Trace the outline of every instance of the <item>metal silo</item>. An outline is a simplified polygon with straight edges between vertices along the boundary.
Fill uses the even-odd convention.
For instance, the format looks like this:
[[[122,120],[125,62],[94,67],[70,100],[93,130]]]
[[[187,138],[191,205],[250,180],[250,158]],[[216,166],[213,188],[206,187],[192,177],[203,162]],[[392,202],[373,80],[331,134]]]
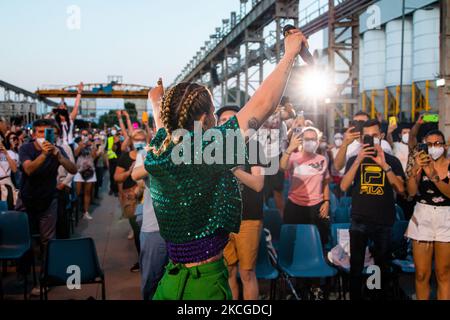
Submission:
[[[384,30],[369,30],[364,33],[363,38],[363,46],[364,50],[363,55],[363,91],[372,90],[376,90],[383,89],[385,84],[385,70],[386,56],[385,52],[386,38]]]
[[[385,85],[388,87],[400,85],[401,69],[401,54],[402,32],[402,19],[397,19],[391,21],[386,24],[386,70]],[[410,85],[412,81],[412,45],[413,29],[411,20],[405,18],[404,33],[403,78],[403,85]]]
[[[435,79],[435,78],[439,71],[439,37],[440,13],[438,8],[434,7],[429,7],[431,8],[418,10],[414,12],[413,17],[413,81],[422,81]]]

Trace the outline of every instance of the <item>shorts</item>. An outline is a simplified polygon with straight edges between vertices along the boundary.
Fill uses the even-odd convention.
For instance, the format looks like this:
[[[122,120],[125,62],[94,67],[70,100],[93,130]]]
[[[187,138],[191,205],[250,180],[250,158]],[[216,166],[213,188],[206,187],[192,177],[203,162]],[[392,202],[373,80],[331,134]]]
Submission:
[[[232,296],[228,281],[228,271],[223,258],[216,261],[188,268],[181,264],[175,264],[171,262],[166,266],[164,275],[159,283],[155,294],[152,300],[231,300]]]
[[[231,233],[229,241],[224,250],[224,256],[226,263],[230,266],[235,265],[239,262],[239,268],[243,270],[255,270],[259,246],[260,237],[263,224],[262,220],[242,220],[239,233]]]
[[[79,172],[75,175],[74,180],[74,182],[89,183],[93,183],[97,182],[95,171],[93,175],[90,179],[86,180],[85,181]]]
[[[450,207],[446,206],[434,206],[426,204],[417,203],[415,207],[413,216],[410,221],[406,232],[406,236],[411,239],[419,241],[440,242],[450,242]]]

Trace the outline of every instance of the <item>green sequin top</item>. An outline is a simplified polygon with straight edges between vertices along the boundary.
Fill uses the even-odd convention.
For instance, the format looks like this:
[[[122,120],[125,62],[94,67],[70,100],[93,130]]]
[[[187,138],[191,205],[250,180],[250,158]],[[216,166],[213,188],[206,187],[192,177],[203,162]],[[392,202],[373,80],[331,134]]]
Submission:
[[[145,161],[145,167],[150,176],[150,187],[155,213],[159,224],[161,236],[167,241],[173,243],[184,243],[201,239],[212,235],[219,230],[224,230],[228,232],[238,232],[240,226],[242,206],[240,190],[236,179],[229,169],[236,167],[236,161],[243,158],[247,163],[247,157],[244,140],[240,132],[239,125],[236,116],[221,126],[213,128],[215,133],[213,137],[207,139],[205,135],[200,135],[200,144],[194,140],[194,131],[189,132],[177,146],[172,141],[166,151],[157,156],[153,153],[149,152]],[[191,147],[191,164],[182,163],[178,165],[172,161],[172,149],[180,155],[185,154],[181,144]],[[150,145],[159,148],[166,136],[166,130],[162,127],[157,133]],[[201,155],[208,153],[222,156],[222,163],[206,164]],[[219,148],[223,150],[222,154],[210,150]],[[235,139],[227,139],[234,135]],[[229,141],[233,141],[234,149]],[[196,164],[199,159],[202,164]],[[188,136],[191,140],[185,140]]]

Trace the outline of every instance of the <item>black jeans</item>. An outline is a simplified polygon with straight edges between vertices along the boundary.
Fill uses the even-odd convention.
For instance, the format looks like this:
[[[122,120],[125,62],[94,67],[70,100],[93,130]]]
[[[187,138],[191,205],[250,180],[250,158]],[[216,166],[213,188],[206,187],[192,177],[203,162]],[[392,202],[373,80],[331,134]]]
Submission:
[[[372,224],[358,223],[353,220],[351,224],[350,233],[350,294],[352,300],[358,300],[362,299],[363,273],[365,257],[366,247],[370,239],[373,243],[373,253],[375,265],[379,267],[381,271],[381,290],[377,291],[377,296],[382,299],[384,295],[386,287],[388,274],[388,264],[390,253],[390,249],[392,226],[376,225]]]
[[[110,192],[117,193],[118,193],[118,187],[116,182],[114,178],[114,174],[116,169],[117,163],[117,159],[109,159],[109,163],[110,185]]]
[[[320,208],[323,202],[313,206],[308,207],[306,206],[300,206],[294,203],[288,199],[285,207],[284,214],[284,224],[312,224],[317,226],[321,239],[323,247],[328,241],[329,229],[329,221],[320,217]]]
[[[104,171],[104,167],[97,167],[95,168],[96,174],[96,178],[97,180],[94,187],[94,194],[95,198],[98,198],[99,193],[99,189],[103,186],[103,179]]]

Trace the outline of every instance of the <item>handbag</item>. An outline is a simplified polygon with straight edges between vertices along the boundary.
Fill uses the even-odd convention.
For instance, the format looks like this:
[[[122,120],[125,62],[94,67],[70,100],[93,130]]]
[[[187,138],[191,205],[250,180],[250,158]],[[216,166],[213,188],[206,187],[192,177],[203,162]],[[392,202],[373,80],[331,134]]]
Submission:
[[[136,194],[136,190],[138,187],[136,184],[135,186],[127,189],[123,189],[121,198],[122,212],[123,217],[129,219],[129,218],[133,218],[135,216],[137,204],[138,200]]]
[[[93,177],[95,172],[94,171],[90,166],[89,168],[87,168],[80,172],[80,174],[85,181],[88,180]]]

